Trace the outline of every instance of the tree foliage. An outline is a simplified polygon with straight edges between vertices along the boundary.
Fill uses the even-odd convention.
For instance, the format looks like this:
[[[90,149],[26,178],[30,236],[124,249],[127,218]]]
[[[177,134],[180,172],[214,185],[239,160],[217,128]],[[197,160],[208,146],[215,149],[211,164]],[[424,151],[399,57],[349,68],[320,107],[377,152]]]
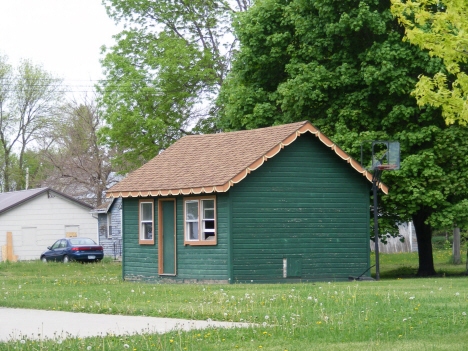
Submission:
[[[45,71],[42,67],[28,60],[22,60],[16,69],[9,64],[7,56],[0,56],[0,144],[2,159],[1,185],[4,191],[24,189],[25,182],[26,164],[25,156],[29,147],[49,129],[52,121],[56,115],[61,102],[62,93],[60,91],[61,80],[55,77],[52,73]]]
[[[352,0],[259,0],[248,12],[238,15],[234,23],[236,34],[240,42],[240,49],[234,61],[232,70],[222,89],[218,102],[221,110],[218,127],[228,129],[248,129],[286,123],[308,119],[352,155],[360,160],[360,143],[365,140],[396,140],[401,142],[402,169],[398,172],[384,172],[383,179],[390,187],[390,194],[381,198],[381,227],[384,233],[392,229],[396,231],[396,223],[412,218],[416,227],[419,249],[419,275],[434,275],[431,240],[432,229],[455,222],[463,227],[467,226],[467,204],[468,159],[462,156],[467,147],[468,131],[457,124],[447,127],[438,109],[430,107],[421,109],[410,95],[421,74],[432,75],[444,69],[440,59],[431,57],[417,47],[402,41],[404,30],[393,17],[390,10],[390,1],[366,0],[357,2]]]
[[[107,78],[101,81],[99,88],[101,95],[100,101],[106,112],[107,127],[103,128],[103,136],[108,145],[117,147],[122,151],[117,157],[116,162],[134,168],[153,157],[160,151],[182,136],[191,132],[192,128],[199,123],[199,128],[211,128],[210,124],[205,122],[212,108],[211,99],[216,96],[229,67],[233,39],[230,35],[230,15],[235,12],[244,11],[249,4],[249,0],[230,2],[226,0],[176,0],[151,1],[147,0],[104,0],[110,18],[127,25],[127,29],[116,36],[117,45],[103,50],[104,56],[102,63]]]
[[[104,192],[117,181],[118,176],[110,163],[115,151],[99,144],[98,130],[104,125],[101,114],[94,99],[84,98],[79,102],[75,100],[70,101],[62,107],[60,117],[54,122],[54,127],[50,132],[47,139],[47,144],[43,144],[40,156],[44,165],[51,165],[46,168],[47,178],[45,184],[89,203],[94,206],[99,206],[104,200]]]
[[[406,35],[404,39],[411,43],[429,51],[430,55],[442,58],[445,64],[446,69],[436,73],[432,78],[422,74],[413,93],[416,97],[420,106],[427,104],[442,108],[444,117],[448,125],[457,122],[464,125],[468,124],[468,77],[466,73],[466,64],[468,60],[468,3],[464,0],[422,0],[412,1],[392,0],[392,11],[399,21],[405,28]]]

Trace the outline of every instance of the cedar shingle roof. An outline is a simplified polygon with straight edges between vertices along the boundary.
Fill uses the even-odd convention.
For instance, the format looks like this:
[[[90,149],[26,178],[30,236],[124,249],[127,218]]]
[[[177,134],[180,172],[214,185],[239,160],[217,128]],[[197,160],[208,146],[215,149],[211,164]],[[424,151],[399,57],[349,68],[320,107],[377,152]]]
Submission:
[[[107,197],[162,196],[184,194],[184,195],[227,191],[232,186],[245,178],[247,174],[261,166],[267,159],[273,157],[283,148],[291,143],[303,133],[310,132],[316,136],[359,172],[371,180],[373,175],[364,169],[353,159],[332,142],[308,121],[305,121],[278,126],[251,130],[205,135],[192,135],[183,137],[157,156],[107,191]],[[381,189],[387,194],[387,187],[382,184]]]

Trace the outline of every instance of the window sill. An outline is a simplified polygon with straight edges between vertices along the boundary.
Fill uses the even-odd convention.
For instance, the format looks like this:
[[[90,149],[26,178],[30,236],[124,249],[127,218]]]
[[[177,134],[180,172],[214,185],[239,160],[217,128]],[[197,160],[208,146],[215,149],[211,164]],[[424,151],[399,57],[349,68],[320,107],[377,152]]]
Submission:
[[[154,239],[148,240],[144,240],[140,239],[139,242],[140,245],[154,245]]]
[[[217,245],[217,240],[214,240],[210,241],[184,241],[184,246],[188,245],[193,246],[213,246]]]

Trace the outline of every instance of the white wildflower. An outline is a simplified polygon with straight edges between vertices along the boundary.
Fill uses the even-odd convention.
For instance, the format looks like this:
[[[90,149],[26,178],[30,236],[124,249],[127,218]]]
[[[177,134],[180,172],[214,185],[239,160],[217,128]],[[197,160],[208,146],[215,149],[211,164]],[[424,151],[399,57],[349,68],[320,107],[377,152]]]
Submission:
[[[265,319],[268,320],[269,318],[269,316],[267,315],[265,315]]]
[[[25,344],[27,342],[24,340],[20,340],[21,345],[22,344]]]
[[[127,349],[130,347],[128,344],[124,344],[123,347]]]
[[[462,315],[465,316],[468,314],[466,312],[462,312]]]

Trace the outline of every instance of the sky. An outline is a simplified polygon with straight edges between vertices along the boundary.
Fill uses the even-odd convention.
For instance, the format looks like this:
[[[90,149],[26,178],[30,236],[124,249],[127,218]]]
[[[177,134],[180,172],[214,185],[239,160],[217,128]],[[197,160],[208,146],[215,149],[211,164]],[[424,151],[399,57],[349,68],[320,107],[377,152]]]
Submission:
[[[79,94],[92,91],[91,86],[99,79],[104,78],[99,61],[102,44],[110,47],[114,42],[112,36],[120,32],[123,28],[118,26],[107,15],[105,9],[100,0],[0,0],[0,54],[9,56],[9,64],[16,66],[22,58],[30,59],[36,64],[42,64],[46,70],[63,79],[67,89]]]

